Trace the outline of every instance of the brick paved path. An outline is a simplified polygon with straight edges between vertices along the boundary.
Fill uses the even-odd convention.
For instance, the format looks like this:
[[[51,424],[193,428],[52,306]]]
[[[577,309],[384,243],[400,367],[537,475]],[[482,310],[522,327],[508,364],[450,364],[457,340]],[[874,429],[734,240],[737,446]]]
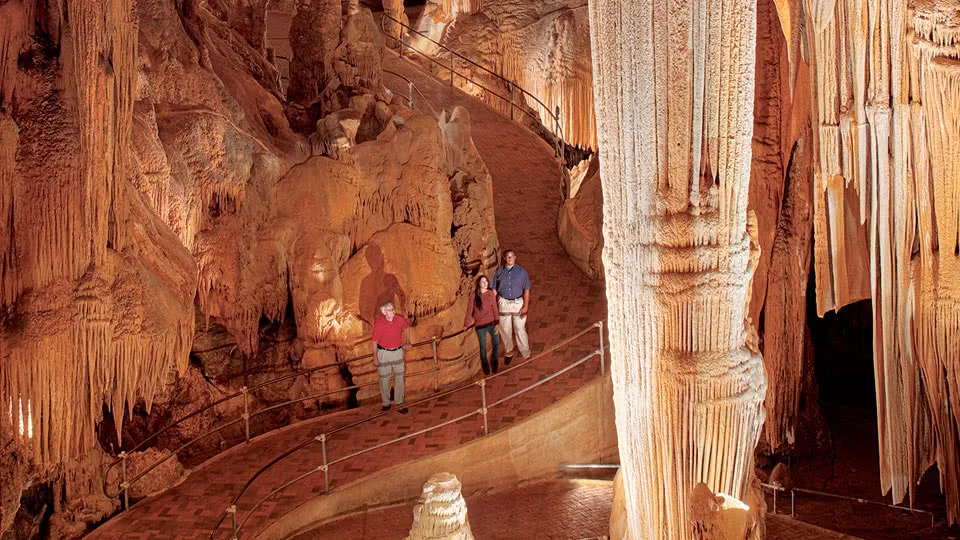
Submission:
[[[412,79],[436,108],[463,105],[472,117],[473,139],[493,177],[497,230],[502,246],[516,249],[519,263],[529,270],[533,284],[530,316],[527,326],[534,355],[606,316],[604,288],[588,279],[570,262],[556,236],[556,218],[560,202],[558,170],[551,147],[528,131],[484,105],[419,71],[409,64],[388,54],[385,66]],[[235,494],[254,472],[293,445],[375,413],[378,404],[370,404],[360,408],[331,415],[264,436],[230,450],[193,471],[182,484],[158,496],[144,500],[92,532],[90,537],[136,539],[206,538]],[[479,408],[479,388],[475,387],[411,409],[405,417],[394,412],[331,437],[327,455],[332,460],[373,445],[440,423]],[[330,472],[331,488],[383,468],[460,444],[481,435],[482,423],[474,417],[333,466]],[[491,432],[541,409],[567,395],[599,372],[595,360],[575,369],[489,412]],[[489,383],[488,398],[490,403],[523,387],[596,348],[598,334],[594,331],[566,348]],[[321,462],[319,444],[312,444],[290,457],[253,483],[239,504],[239,517],[244,517],[255,502],[286,481],[317,467]],[[324,490],[322,474],[315,474],[291,486],[262,506],[245,526],[246,536]],[[229,538],[229,521],[225,521],[218,538]]]
[[[482,540],[543,539],[575,540],[608,535],[613,490],[607,483],[580,483],[573,481],[551,481],[526,486],[503,492],[470,496],[466,498],[469,522],[475,537]],[[400,540],[406,536],[411,526],[413,517],[413,504],[409,504],[365,512],[323,525],[295,536],[291,540]],[[797,521],[785,516],[767,514],[767,540],[857,540],[856,538]]]
[[[466,498],[469,522],[475,538],[485,540],[542,539],[546,538],[572,540],[608,535],[613,490],[606,483],[580,483],[573,481],[551,481],[526,486],[503,492],[470,496]],[[401,540],[409,533],[413,517],[413,503],[359,514],[333,522],[295,536],[290,540]]]

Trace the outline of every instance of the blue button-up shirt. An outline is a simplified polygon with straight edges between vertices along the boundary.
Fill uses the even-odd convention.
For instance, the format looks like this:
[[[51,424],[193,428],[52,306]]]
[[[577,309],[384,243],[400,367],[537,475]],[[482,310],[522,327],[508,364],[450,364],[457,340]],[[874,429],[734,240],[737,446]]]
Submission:
[[[512,267],[501,267],[497,269],[493,278],[492,287],[497,293],[501,297],[512,300],[523,296],[523,292],[529,290],[531,287],[530,279],[526,270],[517,263]]]

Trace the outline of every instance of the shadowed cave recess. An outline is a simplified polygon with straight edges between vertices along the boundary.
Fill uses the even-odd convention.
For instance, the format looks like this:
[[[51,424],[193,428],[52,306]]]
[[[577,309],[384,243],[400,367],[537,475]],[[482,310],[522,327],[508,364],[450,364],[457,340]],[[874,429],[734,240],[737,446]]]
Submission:
[[[407,416],[394,409],[341,439],[356,443],[399,437],[472,411],[483,415],[483,433],[462,421],[440,435],[414,435],[378,467],[335,478],[336,512],[325,507],[322,477],[255,516],[240,538],[328,535],[362,523],[395,523],[370,512],[407,503],[398,539],[502,534],[491,524],[468,523],[472,501],[492,515],[496,493],[525,498],[590,496],[583,525],[560,503],[541,526],[518,518],[514,538],[799,539],[783,523],[813,525],[809,538],[960,538],[960,0],[0,0],[0,539],[232,537],[226,509],[248,479],[259,496],[280,484],[255,485],[252,473],[275,458],[282,471],[293,434],[380,413],[379,371],[366,356],[381,304],[392,302],[422,344],[405,352],[407,403],[462,386],[487,393],[475,332],[463,328],[476,281],[504,264],[505,249],[532,274],[532,306],[527,321],[534,357],[549,356],[554,371],[593,350],[582,344],[547,350],[602,318],[604,374],[588,363],[571,373],[575,382],[536,385],[501,414],[487,435],[487,405],[552,373],[535,363],[489,384],[490,403],[442,399]],[[224,471],[190,520],[178,494],[204,492],[191,481]],[[596,406],[565,412],[598,391]]]

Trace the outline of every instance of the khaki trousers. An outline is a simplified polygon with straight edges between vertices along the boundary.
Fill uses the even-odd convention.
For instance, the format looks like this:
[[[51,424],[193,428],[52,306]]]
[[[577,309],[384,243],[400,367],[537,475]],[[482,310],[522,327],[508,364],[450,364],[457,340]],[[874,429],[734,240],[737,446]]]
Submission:
[[[394,401],[399,405],[404,402],[404,352],[402,348],[395,351],[390,351],[378,349],[377,354],[379,365],[377,369],[379,377],[381,398],[384,406],[390,406],[390,379],[391,373],[394,377]]]
[[[516,315],[523,306],[523,302],[522,297],[511,301],[502,297],[498,299],[498,307],[501,314],[499,319],[500,323],[500,330],[504,344],[506,356],[512,356],[514,348],[514,337],[516,340],[516,346],[520,353],[525,359],[531,356],[529,347],[528,338],[525,328],[526,319],[526,315],[522,316]]]

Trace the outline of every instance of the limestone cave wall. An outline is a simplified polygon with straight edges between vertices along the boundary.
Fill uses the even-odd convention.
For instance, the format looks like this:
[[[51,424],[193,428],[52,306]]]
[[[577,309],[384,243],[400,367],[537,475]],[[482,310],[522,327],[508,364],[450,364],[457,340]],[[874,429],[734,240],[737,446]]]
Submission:
[[[471,276],[497,263],[490,176],[471,141],[467,111],[445,111],[441,119],[408,109],[380,84],[377,72],[384,45],[369,10],[356,10],[294,47],[304,59],[318,38],[331,45],[319,64],[306,62],[290,69],[305,90],[291,107],[277,71],[264,54],[265,1],[165,0],[89,2],[17,0],[0,4],[0,367],[0,532],[14,526],[21,496],[31,486],[52,484],[57,511],[51,533],[71,537],[117,508],[103,493],[99,476],[111,453],[127,448],[164,423],[249,384],[338,360],[341,368],[298,377],[250,395],[256,407],[376,380],[371,363],[350,360],[364,353],[377,305],[391,299],[415,324],[414,341],[451,333],[461,327]],[[207,429],[239,406],[227,403],[170,431],[157,441],[158,449],[172,448]],[[368,390],[306,401],[264,421],[277,425],[372,394]],[[479,366],[473,360],[434,379],[408,382],[411,392],[469,377]],[[475,339],[444,342],[440,356],[448,361],[473,352]],[[194,463],[230,442],[229,432],[205,441],[194,450]],[[433,367],[429,349],[410,355],[412,371]]]
[[[500,80],[474,65],[450,54],[430,41],[414,34],[407,39],[411,45],[436,59],[442,66],[454,62],[456,70],[469,74],[470,78],[506,97],[512,96],[517,107],[524,107],[539,118],[543,129],[556,136],[558,130],[566,144],[596,150],[596,126],[594,114],[587,3],[567,0],[514,0],[491,2],[456,0],[428,0],[421,16],[412,26],[421,33],[527,90],[535,99],[507,86]],[[454,84],[471,95],[479,97],[495,108],[524,122],[529,121],[521,112],[511,110],[510,103],[488,93],[468,80],[455,77]],[[440,76],[447,77],[443,67],[429,62],[428,66]],[[554,125],[554,114],[559,114],[559,127]]]
[[[960,2],[945,0],[882,1],[820,0],[802,3],[780,2],[783,27],[801,36],[800,51],[810,67],[811,118],[814,142],[814,213],[817,310],[821,313],[869,296],[873,306],[873,345],[882,487],[897,503],[910,496],[925,470],[936,462],[947,501],[948,521],[955,523],[960,512],[958,433],[957,371],[960,256],[957,202],[960,198],[956,145],[960,139],[960,62]]]

